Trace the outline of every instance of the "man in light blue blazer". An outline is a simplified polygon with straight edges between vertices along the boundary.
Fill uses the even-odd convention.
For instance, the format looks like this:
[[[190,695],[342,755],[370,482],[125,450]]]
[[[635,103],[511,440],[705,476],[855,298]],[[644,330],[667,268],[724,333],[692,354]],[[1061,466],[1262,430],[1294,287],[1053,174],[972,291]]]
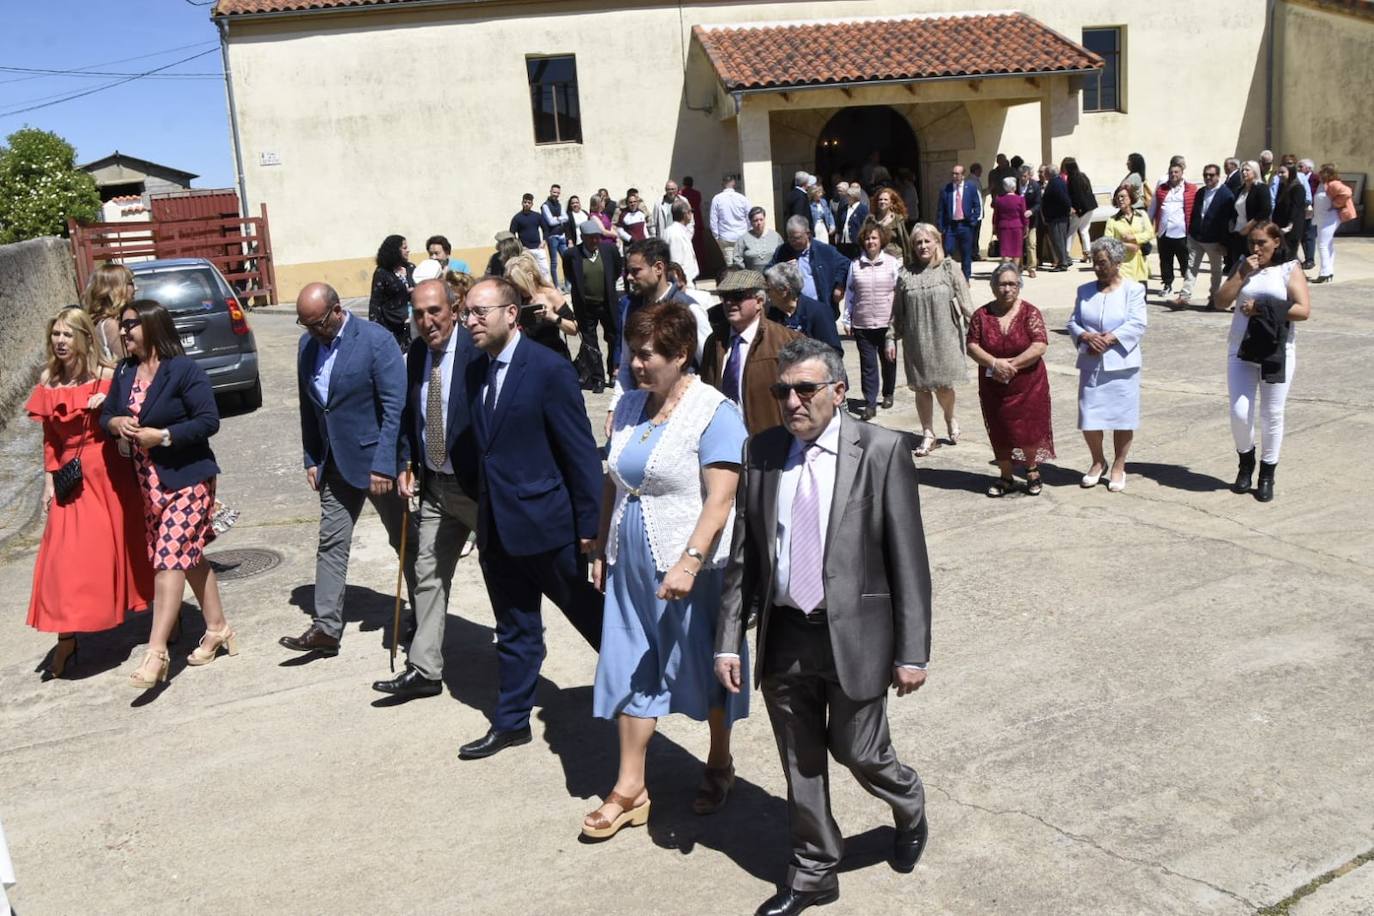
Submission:
[[[982,197],[979,185],[973,181],[966,180],[963,166],[956,164],[952,170],[952,181],[946,184],[940,194],[937,212],[937,228],[943,237],[945,254],[953,256],[958,249],[962,270],[967,280],[971,275],[973,254],[977,244],[976,227],[982,220]]]
[[[398,470],[398,440],[406,392],[406,370],[392,334],[377,324],[351,316],[342,306],[337,292],[325,283],[311,283],[297,297],[297,323],[305,329],[298,349],[298,388],[304,463],[308,485],[320,494],[321,516],[317,554],[314,619],[301,637],[282,637],[280,645],[295,651],[337,656],[344,623],[343,608],[346,577],[354,526],[365,501],[371,501],[385,525],[393,548],[399,549],[404,505],[393,489]]]

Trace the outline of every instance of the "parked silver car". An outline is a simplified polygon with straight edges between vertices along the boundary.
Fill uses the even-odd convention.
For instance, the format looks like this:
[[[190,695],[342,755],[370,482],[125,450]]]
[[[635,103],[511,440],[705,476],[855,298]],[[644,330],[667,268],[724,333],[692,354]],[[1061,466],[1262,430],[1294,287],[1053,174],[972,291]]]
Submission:
[[[242,408],[255,409],[261,405],[262,395],[255,340],[242,305],[219,271],[208,259],[184,258],[131,263],[127,265],[134,275],[136,296],[159,301],[171,314],[185,351],[209,375],[215,394],[238,393]]]

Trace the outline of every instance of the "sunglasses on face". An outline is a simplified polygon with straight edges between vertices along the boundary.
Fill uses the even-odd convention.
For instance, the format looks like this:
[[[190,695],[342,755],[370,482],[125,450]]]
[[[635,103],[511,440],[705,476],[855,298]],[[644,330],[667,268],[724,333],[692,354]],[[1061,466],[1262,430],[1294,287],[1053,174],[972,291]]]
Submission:
[[[744,294],[725,294],[720,297],[723,303],[730,304],[738,304],[755,298],[754,294],[750,293]]]
[[[459,312],[459,319],[465,323],[471,318],[475,318],[479,321],[485,322],[487,316],[491,311],[509,307],[502,305],[494,305],[492,306],[481,306],[466,308]]]
[[[777,383],[770,386],[769,390],[776,400],[783,402],[787,401],[791,393],[795,392],[802,401],[810,401],[818,392],[835,383],[833,379],[822,382],[800,382],[795,384]]]
[[[315,321],[304,321],[298,317],[295,323],[308,330],[312,331],[319,330],[325,327],[332,315],[331,311]]]
[[[119,327],[122,332],[128,333],[141,325],[141,319],[128,319],[119,322]]]

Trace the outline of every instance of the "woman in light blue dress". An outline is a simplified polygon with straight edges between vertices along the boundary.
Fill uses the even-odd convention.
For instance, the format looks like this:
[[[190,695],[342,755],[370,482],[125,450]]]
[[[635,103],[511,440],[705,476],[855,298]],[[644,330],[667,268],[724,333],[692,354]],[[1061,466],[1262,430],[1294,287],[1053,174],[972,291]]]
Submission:
[[[1096,486],[1107,467],[1103,445],[1105,429],[1113,431],[1114,456],[1108,481],[1108,490],[1120,493],[1126,486],[1125,463],[1139,420],[1140,378],[1142,359],[1140,344],[1147,326],[1144,286],[1123,276],[1121,269],[1127,251],[1118,239],[1104,237],[1091,244],[1090,255],[1097,279],[1078,288],[1076,305],[1067,327],[1078,351],[1079,387],[1079,423],[1093,462],[1081,485],[1086,489]]]
[[[738,407],[688,371],[696,346],[696,320],[685,306],[664,302],[632,313],[625,331],[628,363],[639,388],[623,395],[614,411],[607,480],[603,495],[601,545],[593,577],[606,596],[601,648],[594,686],[594,715],[616,719],[620,745],[619,776],[603,804],[584,818],[583,834],[596,839],[608,838],[624,826],[646,824],[649,812],[644,758],[658,718],[675,712],[710,723],[711,746],[694,810],[704,815],[721,808],[735,780],[729,742],[732,721],[747,715],[748,689],[728,695],[714,676],[714,634],[731,534],[729,528],[746,432]]]

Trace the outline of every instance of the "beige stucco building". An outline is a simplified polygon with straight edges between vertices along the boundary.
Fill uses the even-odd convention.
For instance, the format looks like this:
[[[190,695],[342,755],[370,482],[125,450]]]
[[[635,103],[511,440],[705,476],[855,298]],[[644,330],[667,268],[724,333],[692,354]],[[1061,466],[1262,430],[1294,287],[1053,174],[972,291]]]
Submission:
[[[1343,171],[1374,172],[1374,4],[1366,0],[1164,0],[1151,4],[1104,4],[1096,0],[1024,0],[1010,18],[1001,0],[844,0],[783,2],[615,3],[584,0],[219,0],[215,13],[225,43],[234,129],[246,206],[270,205],[282,299],[309,280],[327,279],[347,294],[365,294],[375,249],[386,234],[402,233],[417,250],[426,235],[443,233],[478,272],[526,190],[541,200],[553,181],[585,203],[595,189],[638,187],[652,200],[666,179],[692,175],[708,201],[726,173],[742,173],[744,193],[775,213],[795,169],[826,173],[826,164],[861,160],[869,140],[915,172],[927,219],[952,163],[980,161],[989,169],[998,151],[1036,163],[1073,155],[1104,195],[1125,173],[1125,154],[1142,152],[1155,181],[1173,153],[1186,155],[1194,181],[1204,164],[1234,154],[1253,159],[1263,147],[1336,163]],[[836,130],[855,108],[878,113],[892,124],[881,138]],[[788,44],[788,27],[835,28],[816,46]],[[982,24],[986,41],[968,31],[968,16]]]

